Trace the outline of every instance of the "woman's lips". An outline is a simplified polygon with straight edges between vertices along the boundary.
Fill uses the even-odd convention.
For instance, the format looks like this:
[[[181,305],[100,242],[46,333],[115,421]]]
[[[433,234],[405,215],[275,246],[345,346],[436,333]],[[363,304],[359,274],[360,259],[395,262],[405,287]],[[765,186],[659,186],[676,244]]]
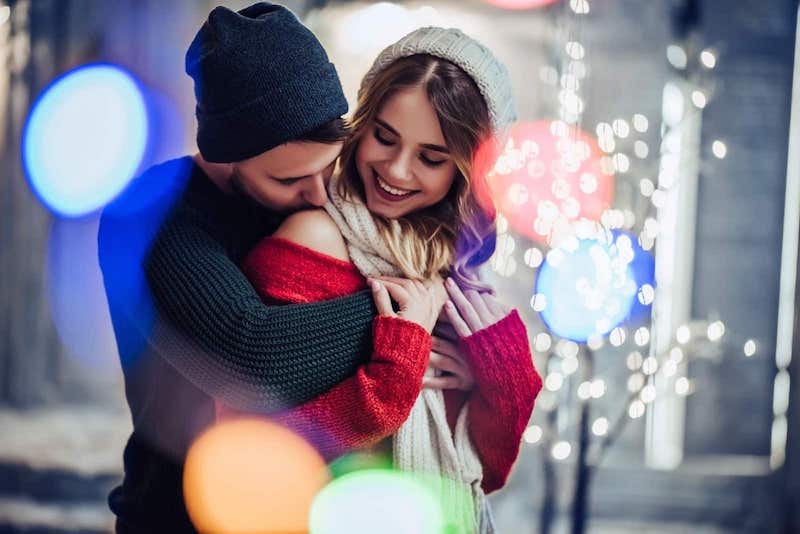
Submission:
[[[377,173],[373,170],[373,177],[374,187],[377,195],[384,200],[391,202],[397,202],[402,201],[409,198],[418,192],[413,192],[400,196],[390,193],[382,188],[379,182],[379,177]]]

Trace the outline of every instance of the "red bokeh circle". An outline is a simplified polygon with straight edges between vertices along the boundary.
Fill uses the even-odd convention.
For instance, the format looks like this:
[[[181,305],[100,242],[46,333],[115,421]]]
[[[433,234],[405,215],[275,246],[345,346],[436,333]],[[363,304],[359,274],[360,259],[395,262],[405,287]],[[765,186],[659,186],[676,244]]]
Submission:
[[[559,121],[518,122],[512,129],[507,141],[488,179],[490,189],[497,208],[508,220],[512,229],[520,234],[540,242],[547,242],[552,233],[580,219],[600,221],[603,212],[612,205],[614,186],[613,166],[610,159],[601,151],[595,138],[586,132]]]

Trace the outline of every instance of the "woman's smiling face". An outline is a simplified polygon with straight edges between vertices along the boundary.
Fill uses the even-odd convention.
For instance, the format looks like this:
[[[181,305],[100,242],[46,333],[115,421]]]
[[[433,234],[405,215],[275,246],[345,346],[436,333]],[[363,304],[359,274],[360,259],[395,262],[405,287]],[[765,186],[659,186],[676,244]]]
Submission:
[[[384,102],[372,123],[360,139],[356,152],[356,167],[363,183],[367,206],[371,212],[389,219],[395,219],[436,204],[446,196],[454,180],[457,169],[446,146],[437,115],[422,87],[417,86],[396,92]]]

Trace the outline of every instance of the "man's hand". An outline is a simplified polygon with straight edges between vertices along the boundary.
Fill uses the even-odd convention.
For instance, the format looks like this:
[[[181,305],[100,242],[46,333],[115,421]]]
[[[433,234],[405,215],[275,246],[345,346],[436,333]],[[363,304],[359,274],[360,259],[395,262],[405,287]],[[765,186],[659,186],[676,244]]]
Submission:
[[[462,356],[457,345],[452,341],[433,335],[432,340],[432,349],[428,369],[433,371],[433,376],[426,374],[423,380],[423,387],[431,389],[454,389],[469,391],[474,387],[474,380],[469,367]]]

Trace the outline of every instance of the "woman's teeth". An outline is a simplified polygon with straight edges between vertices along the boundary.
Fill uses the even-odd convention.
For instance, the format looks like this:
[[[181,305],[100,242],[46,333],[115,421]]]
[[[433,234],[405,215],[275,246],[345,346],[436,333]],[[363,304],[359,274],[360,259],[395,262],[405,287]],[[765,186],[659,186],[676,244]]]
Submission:
[[[382,180],[380,176],[376,174],[377,181],[381,189],[395,196],[406,196],[414,193],[414,191],[410,191],[398,189],[391,186]]]

